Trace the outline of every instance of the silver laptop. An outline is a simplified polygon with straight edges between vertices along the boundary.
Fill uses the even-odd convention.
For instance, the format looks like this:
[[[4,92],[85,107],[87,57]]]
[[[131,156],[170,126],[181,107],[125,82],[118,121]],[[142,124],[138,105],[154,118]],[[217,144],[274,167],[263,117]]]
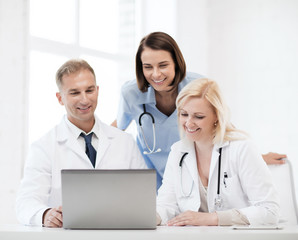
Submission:
[[[156,175],[155,170],[150,169],[142,170],[61,170],[62,180],[62,197],[63,219],[63,228],[80,229],[156,229]]]

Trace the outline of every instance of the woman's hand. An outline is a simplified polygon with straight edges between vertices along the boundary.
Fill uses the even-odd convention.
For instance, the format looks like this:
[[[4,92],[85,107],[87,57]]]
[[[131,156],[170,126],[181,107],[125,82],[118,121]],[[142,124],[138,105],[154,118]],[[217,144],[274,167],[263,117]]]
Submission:
[[[206,213],[191,211],[187,211],[183,213],[168,221],[167,225],[170,226],[183,226],[188,225],[199,226],[208,225],[217,226],[218,224],[218,218],[216,213]]]

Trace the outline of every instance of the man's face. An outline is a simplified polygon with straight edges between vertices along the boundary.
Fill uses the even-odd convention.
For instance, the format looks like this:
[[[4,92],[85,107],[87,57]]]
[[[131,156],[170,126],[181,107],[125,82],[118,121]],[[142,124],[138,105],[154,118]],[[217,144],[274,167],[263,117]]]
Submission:
[[[95,77],[88,69],[84,69],[72,74],[63,76],[61,85],[60,92],[56,93],[57,98],[60,104],[65,106],[65,107],[69,121],[83,130],[85,126],[94,125],[94,113],[97,105],[98,93],[98,86],[96,86]]]

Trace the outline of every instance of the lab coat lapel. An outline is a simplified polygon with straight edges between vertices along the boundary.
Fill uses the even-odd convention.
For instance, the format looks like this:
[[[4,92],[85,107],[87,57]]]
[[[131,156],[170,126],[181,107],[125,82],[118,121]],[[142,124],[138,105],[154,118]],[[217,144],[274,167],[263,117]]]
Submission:
[[[96,167],[97,169],[99,165],[100,167],[100,163],[105,155],[107,150],[111,144],[112,140],[114,137],[112,134],[107,131],[105,131],[105,127],[98,119],[99,129],[100,127],[98,139],[99,137],[98,145],[96,150],[97,152],[96,163]]]
[[[216,168],[218,162],[219,152],[219,148],[216,146],[214,146],[212,152],[210,167],[209,172],[209,182],[210,182],[212,178],[215,173],[216,172],[217,175],[217,171],[216,171],[215,171],[215,167],[217,170],[217,166]],[[210,185],[208,182],[208,186]]]
[[[74,152],[83,159],[91,163],[87,155],[83,150],[82,152],[82,148],[79,144],[77,139],[72,138],[68,138],[68,140],[66,142],[66,147],[67,147]]]
[[[58,142],[63,144],[64,143],[66,148],[70,149],[72,151],[82,158],[89,162],[90,162],[89,158],[88,157],[84,151],[83,152],[76,138],[71,137],[71,133],[64,119],[63,119],[59,125],[58,124],[57,136],[57,140]]]
[[[198,187],[198,172],[196,159],[196,155],[194,145],[194,143],[190,141],[186,141],[186,138],[185,141],[183,143],[181,151],[183,153],[188,152],[188,155],[185,157],[184,162],[185,165],[193,180],[195,185]]]
[[[209,183],[211,179],[211,178],[216,177],[217,180],[217,178],[218,170],[217,172],[218,166],[219,152],[219,148],[223,148],[229,144],[229,142],[224,142],[223,144],[219,145],[214,145],[212,152],[211,162],[210,166],[209,175]],[[222,156],[223,154],[223,149],[222,151]]]
[[[209,212],[213,212],[214,210],[214,200],[217,194],[218,172],[219,152],[219,148],[222,148],[222,152],[221,155],[223,156],[224,148],[226,146],[230,143],[228,142],[226,142],[220,145],[214,145],[212,152],[211,162],[210,167],[209,173],[208,188],[208,193],[207,195]],[[221,164],[223,161],[223,157],[221,159]]]

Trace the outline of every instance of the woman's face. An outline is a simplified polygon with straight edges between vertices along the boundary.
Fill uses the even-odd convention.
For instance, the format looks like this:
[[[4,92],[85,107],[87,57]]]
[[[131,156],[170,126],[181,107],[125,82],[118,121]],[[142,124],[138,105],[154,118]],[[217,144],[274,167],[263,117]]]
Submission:
[[[212,141],[214,136],[215,122],[218,120],[212,106],[205,98],[191,97],[185,103],[180,110],[179,118],[180,126],[184,131],[186,135],[190,140],[198,142],[203,142]]]
[[[162,50],[154,50],[150,48],[145,47],[141,55],[141,59],[143,68],[143,72],[146,79],[151,86],[157,91],[168,91],[172,89],[171,85],[174,79],[175,75],[175,65],[170,52]]]

